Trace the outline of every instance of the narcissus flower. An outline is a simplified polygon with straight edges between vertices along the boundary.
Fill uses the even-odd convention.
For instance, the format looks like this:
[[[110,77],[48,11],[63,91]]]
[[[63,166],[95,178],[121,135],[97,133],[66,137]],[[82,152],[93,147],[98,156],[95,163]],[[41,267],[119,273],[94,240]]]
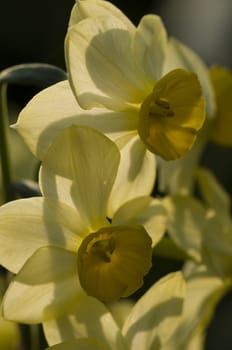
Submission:
[[[202,126],[205,116],[205,102],[202,96],[201,87],[196,74],[178,69],[169,74],[163,74],[168,44],[165,28],[158,16],[150,15],[143,17],[137,28],[132,24],[126,16],[109,2],[101,0],[79,0],[73,8],[70,20],[70,24],[65,43],[65,51],[68,73],[68,80],[53,86],[42,92],[31,101],[21,113],[16,127],[34,153],[41,159],[45,153],[47,147],[59,129],[72,123],[89,125],[103,132],[114,140],[121,149],[133,139],[138,138],[142,151],[137,153],[134,157],[140,163],[149,150],[167,160],[177,159],[185,155],[192,146],[195,140],[197,132]]]
[[[216,102],[216,117],[214,123],[213,128],[211,132],[210,137],[212,141],[220,145],[225,146],[232,147],[232,119],[231,115],[232,101],[232,72],[228,69],[221,67],[217,66],[213,66],[210,70],[210,75],[215,92]]]
[[[173,196],[164,200],[168,213],[168,230],[172,238],[179,247],[188,254],[189,258],[185,264],[184,269],[184,274],[186,282],[186,293],[183,308],[182,319],[174,332],[168,342],[163,348],[165,350],[171,350],[177,348],[181,350],[204,349],[204,341],[207,327],[212,319],[216,307],[221,298],[232,289],[232,222],[230,214],[231,204],[229,197],[223,190],[214,177],[208,170],[198,170],[197,179],[202,196],[203,202],[199,201],[187,196]]]
[[[182,307],[185,294],[185,282],[181,273],[177,272],[166,276],[153,285],[138,301],[132,308],[121,327],[115,322],[114,316],[105,305],[101,304],[98,300],[88,297],[83,297],[82,301],[72,313],[62,318],[44,323],[44,329],[49,345],[54,345],[48,349],[63,349],[70,350],[78,348],[92,350],[100,349],[111,350],[115,349],[120,350],[157,350],[162,349],[177,327],[181,318]]]
[[[120,153],[115,144],[106,137],[95,130],[83,127],[73,126],[63,130],[49,149],[40,169],[40,188],[44,196],[14,201],[2,206],[0,210],[0,263],[16,275],[5,294],[3,305],[4,318],[29,323],[35,323],[54,318],[70,309],[77,304],[83,294],[83,287],[86,293],[105,301],[114,300],[132,293],[143,284],[143,278],[151,266],[152,246],[160,240],[165,230],[166,212],[160,201],[148,196],[146,183],[154,181],[144,173],[144,187],[141,182],[140,196],[136,198],[137,180],[133,181],[133,168],[130,173],[132,178],[126,179],[119,196],[118,186],[124,179],[124,162],[120,163]]]

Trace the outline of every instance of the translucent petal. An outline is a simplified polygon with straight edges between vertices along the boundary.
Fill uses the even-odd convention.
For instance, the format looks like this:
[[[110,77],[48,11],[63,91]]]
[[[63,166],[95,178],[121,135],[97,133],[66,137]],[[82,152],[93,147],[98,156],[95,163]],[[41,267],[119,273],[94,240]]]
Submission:
[[[84,337],[96,338],[100,341],[107,343],[110,349],[124,349],[122,346],[123,340],[119,329],[107,307],[97,299],[83,295],[78,303],[68,315],[55,319],[44,322],[43,326],[47,341],[51,345],[62,342],[68,341],[73,339],[86,338]]]
[[[60,248],[50,246],[38,249],[27,261],[23,267],[10,284],[3,301],[3,314],[6,319],[24,323],[38,323],[50,319],[58,317],[64,313],[70,311],[70,308],[78,302],[78,294],[83,293],[79,283],[76,265],[76,254],[72,253]]]
[[[170,71],[177,68],[182,68],[197,73],[199,79],[201,84],[204,96],[206,100],[206,108],[208,117],[212,117],[215,112],[215,104],[214,93],[212,85],[209,77],[208,70],[206,66],[199,56],[189,48],[177,40],[173,38],[169,40],[167,53],[164,66],[163,75]]]
[[[142,225],[148,233],[152,239],[152,246],[156,245],[163,236],[165,232],[167,224],[167,215],[166,210],[162,202],[157,199],[153,199],[152,197],[138,197],[127,202],[117,211],[112,219],[112,225]]]
[[[131,103],[136,104],[141,103],[147,93],[146,88],[147,83],[141,71],[137,67],[135,63],[134,56],[130,51],[131,43],[131,34],[125,24],[116,17],[105,16],[94,18],[88,18],[71,27],[66,38],[66,58],[70,82],[73,89],[74,93],[82,107],[88,109],[94,107],[104,106],[110,109],[117,110],[124,110],[129,108]]]
[[[1,207],[0,212],[0,238],[1,242],[0,249],[0,258],[1,264],[11,271],[15,273],[19,270],[28,258],[39,248],[46,245],[54,245],[63,247],[69,250],[76,250],[80,240],[80,235],[86,233],[86,229],[81,218],[77,212],[61,203],[40,198],[31,198],[29,199],[23,199],[11,202]]]
[[[167,210],[168,214],[168,223],[167,225],[168,231],[175,243],[179,246],[188,254],[194,259],[198,261],[202,260],[201,259],[202,239],[202,233],[207,223],[206,220],[206,212],[201,203],[193,198],[185,196],[180,196],[176,195],[171,197],[166,197],[163,202]]]
[[[202,194],[205,200],[209,207],[215,210],[218,214],[223,216],[223,220],[230,219],[231,202],[229,194],[224,190],[222,186],[217,180],[215,176],[210,171],[205,168],[200,168],[197,172],[197,178],[200,188]]]
[[[133,137],[120,149],[121,153],[121,163],[120,163],[116,179],[113,187],[108,205],[108,216],[112,218],[117,209],[127,201],[136,197],[150,194],[154,186],[156,174],[156,160],[153,154],[147,151],[140,139],[137,136]],[[116,143],[120,143],[123,140],[116,140]]]
[[[108,344],[102,342],[97,339],[91,338],[82,338],[84,339],[80,339],[66,342],[52,346],[53,347],[46,348],[46,350],[75,350],[79,349],[84,350],[111,350],[111,349],[108,345]]]
[[[186,296],[184,304],[182,320],[164,350],[172,350],[178,348],[178,350],[184,350],[189,349],[188,344],[192,342],[192,338],[197,332],[203,335],[212,316],[217,303],[221,296],[226,293],[229,287],[229,284],[225,283],[217,276],[208,271],[204,266],[199,266],[187,282]]]
[[[69,22],[69,26],[75,25],[76,24],[82,20],[89,17],[106,16],[113,16],[120,19],[127,27],[127,29],[132,31],[136,29],[135,28],[131,21],[115,6],[109,2],[108,1],[96,0],[84,1],[80,0],[82,1],[77,1],[72,10]]]
[[[180,320],[185,292],[185,283],[180,272],[176,272],[166,276],[153,285],[139,300],[134,306],[123,327],[122,332],[127,341],[129,349],[137,350],[146,349],[163,349],[163,344],[165,343],[175,330]]]
[[[110,193],[116,176],[120,155],[118,150],[114,143],[106,137],[95,130],[89,128],[73,126],[62,131],[62,132],[53,143],[49,150],[43,163],[40,179],[42,189],[45,197],[56,198],[60,201],[78,209],[83,219],[88,225],[89,229],[94,231],[106,223],[106,210]]]
[[[161,77],[162,73],[164,60],[166,52],[167,44],[167,37],[165,29],[162,21],[159,16],[153,15],[147,15],[142,18],[137,28],[133,39],[132,48],[137,62],[139,66],[143,69],[147,76],[147,79],[153,83]]]
[[[68,81],[64,81],[43,90],[34,97],[32,99],[20,113],[17,123],[13,126],[22,137],[33,154],[39,159],[43,159],[52,141],[63,128],[73,125],[87,125],[95,128],[113,138],[117,138],[125,133],[131,132],[137,128],[137,120],[134,111],[121,112],[119,113],[100,108],[87,111],[80,108],[73,94]]]

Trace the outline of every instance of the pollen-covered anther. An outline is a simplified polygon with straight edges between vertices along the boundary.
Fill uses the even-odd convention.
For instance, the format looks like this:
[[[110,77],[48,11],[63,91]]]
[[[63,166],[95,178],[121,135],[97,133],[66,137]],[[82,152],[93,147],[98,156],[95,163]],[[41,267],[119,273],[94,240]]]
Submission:
[[[135,292],[138,288],[142,286],[144,277],[151,267],[151,260],[152,254],[151,239],[143,227],[139,226],[110,226],[101,229],[97,232],[91,234],[84,239],[78,251],[78,270],[80,282],[87,294],[95,297],[103,301],[111,301],[116,300],[121,297],[126,297]]]
[[[158,117],[172,117],[174,116],[174,112],[172,111],[169,103],[167,99],[160,97],[162,98],[158,98],[158,96],[150,106],[149,117],[153,118]]]

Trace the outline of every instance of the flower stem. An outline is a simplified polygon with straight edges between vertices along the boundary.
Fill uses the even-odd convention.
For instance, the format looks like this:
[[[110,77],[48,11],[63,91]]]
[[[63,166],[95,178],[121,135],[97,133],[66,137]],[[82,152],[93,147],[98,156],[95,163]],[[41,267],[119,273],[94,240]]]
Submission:
[[[10,200],[9,186],[11,182],[11,178],[10,159],[9,155],[8,128],[8,119],[7,96],[7,84],[5,83],[1,83],[0,86],[0,155],[2,174],[2,184],[3,202],[6,202]]]

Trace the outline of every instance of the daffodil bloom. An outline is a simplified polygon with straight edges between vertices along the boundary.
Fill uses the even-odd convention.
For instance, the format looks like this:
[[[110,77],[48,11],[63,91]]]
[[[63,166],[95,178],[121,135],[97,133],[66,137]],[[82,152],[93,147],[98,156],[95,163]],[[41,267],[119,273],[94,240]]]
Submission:
[[[163,348],[165,350],[171,350],[177,348],[181,350],[204,349],[204,342],[206,330],[213,316],[216,307],[221,298],[232,288],[232,221],[230,215],[230,210],[231,204],[228,196],[223,190],[209,171],[202,169],[198,171],[197,177],[203,200],[203,203],[197,200],[187,196],[173,196],[165,199],[164,201],[168,214],[168,232],[177,245],[186,252],[191,260],[186,262],[184,268],[184,274],[186,282],[186,293],[183,308],[182,319],[169,341]]]
[[[158,16],[150,15],[143,17],[137,29],[121,11],[107,1],[99,0],[79,0],[75,5],[71,15],[69,28],[65,43],[65,53],[69,80],[50,87],[35,97],[20,114],[16,127],[32,151],[41,159],[44,155],[49,144],[59,129],[73,123],[91,126],[101,131],[114,140],[121,149],[133,140],[137,139],[141,151],[135,153],[130,145],[130,151],[137,163],[141,163],[149,150],[167,160],[177,159],[185,155],[193,145],[198,131],[202,126],[205,118],[205,103],[198,78],[195,73],[179,69],[164,75],[163,72],[168,44],[166,32],[161,20]]]
[[[210,137],[212,141],[220,145],[225,146],[232,147],[232,120],[231,116],[232,94],[232,72],[228,69],[221,67],[217,66],[213,66],[210,70],[210,75],[215,92],[217,110],[216,112],[216,116],[212,131]]]
[[[150,350],[157,350],[162,349],[177,327],[181,318],[182,307],[185,294],[185,282],[181,273],[177,272],[166,276],[154,284],[135,304],[131,309],[121,326],[118,325],[108,307],[97,300],[89,297],[83,297],[82,303],[70,314],[62,318],[44,323],[44,329],[49,345],[53,345],[48,349],[62,349],[71,350],[81,348],[79,349],[97,350],[95,349],[108,350],[139,350],[143,349]]]
[[[133,180],[133,168],[120,194],[117,185],[124,179],[123,162],[119,166],[120,152],[114,143],[96,130],[84,127],[73,126],[63,130],[50,147],[40,169],[40,188],[44,196],[14,201],[0,207],[0,263],[16,275],[5,294],[3,305],[3,314],[5,318],[21,322],[32,323],[42,322],[69,311],[77,304],[84,292],[105,301],[114,300],[132,293],[143,284],[143,278],[150,268],[152,248],[162,237],[166,226],[166,212],[161,202],[148,195],[146,184],[154,180],[145,174],[139,190],[140,195],[136,198],[131,199],[131,192],[135,193],[137,182]]]

